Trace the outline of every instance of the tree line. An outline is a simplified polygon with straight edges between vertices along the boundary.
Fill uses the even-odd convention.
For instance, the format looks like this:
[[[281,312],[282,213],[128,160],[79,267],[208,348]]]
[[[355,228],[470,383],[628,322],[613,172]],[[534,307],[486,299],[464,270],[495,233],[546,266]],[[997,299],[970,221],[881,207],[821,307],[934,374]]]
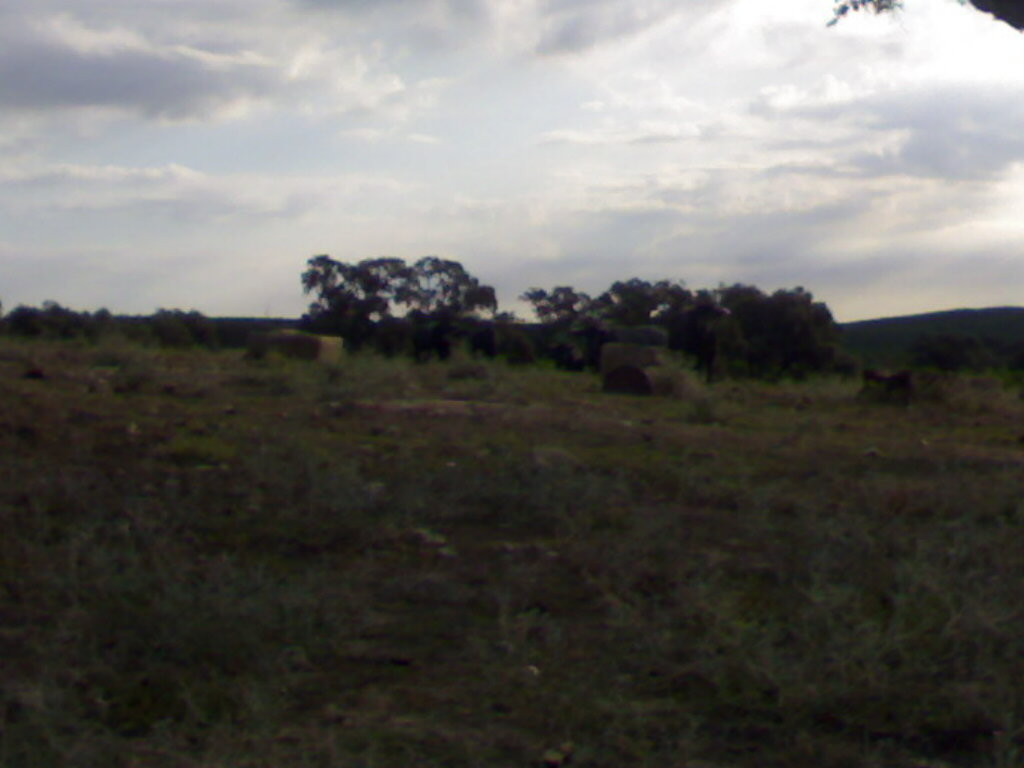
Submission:
[[[460,263],[430,256],[409,264],[397,258],[376,258],[348,264],[321,254],[310,259],[302,276],[303,290],[314,298],[300,325],[308,331],[341,335],[350,350],[372,349],[387,355],[407,354],[418,360],[447,359],[458,344],[464,344],[471,353],[491,357],[502,356],[516,364],[548,359],[566,370],[596,369],[601,345],[611,340],[667,347],[688,357],[709,377],[716,374],[765,378],[798,377],[816,372],[852,371],[856,364],[840,350],[840,330],[827,306],[802,288],[766,293],[755,287],[743,284],[693,291],[681,281],[665,279],[653,282],[636,278],[616,282],[595,298],[570,286],[528,289],[520,298],[532,307],[538,322],[522,322],[510,312],[499,312],[495,291],[470,274]]]
[[[115,315],[105,308],[93,312],[73,310],[48,300],[39,307],[20,305],[5,315],[0,311],[0,332],[14,337],[46,339],[74,340],[90,343],[113,338],[149,346],[184,349],[197,347],[210,349],[244,348],[252,332],[295,326],[296,321],[235,318],[211,318],[195,310],[161,309],[149,316],[133,316]]]
[[[198,312],[164,308],[149,316],[114,316],[107,309],[81,313],[48,301],[39,308],[21,305],[4,315],[0,306],[0,331],[11,336],[95,341],[112,336],[160,347],[241,348],[253,333],[289,327],[344,338],[347,350],[410,357],[419,361],[450,358],[460,347],[471,355],[504,359],[513,364],[547,363],[569,371],[597,370],[602,346],[611,340],[667,347],[706,375],[774,379],[826,372],[856,374],[858,361],[843,348],[841,330],[827,306],[801,287],[768,293],[752,285],[736,284],[693,291],[681,280],[649,281],[637,278],[617,281],[595,297],[567,285],[549,288],[531,287],[519,298],[532,308],[537,320],[525,321],[499,309],[495,290],[469,273],[460,262],[429,256],[410,264],[399,258],[374,258],[348,264],[320,254],[309,259],[301,276],[302,289],[313,299],[302,319],[209,318]],[[908,362],[915,366],[949,371],[1024,370],[1024,343],[1000,342],[968,335],[921,333],[910,347]]]

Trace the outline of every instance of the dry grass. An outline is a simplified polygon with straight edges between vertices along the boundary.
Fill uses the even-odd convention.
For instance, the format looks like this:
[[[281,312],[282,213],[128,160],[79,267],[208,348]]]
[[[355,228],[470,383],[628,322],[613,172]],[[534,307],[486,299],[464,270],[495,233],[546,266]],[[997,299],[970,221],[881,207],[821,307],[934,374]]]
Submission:
[[[1019,397],[991,384],[956,382],[950,396],[905,407],[858,401],[857,384],[838,380],[775,386],[724,382],[678,400],[603,396],[597,377],[486,364],[467,377],[442,364],[418,366],[357,356],[339,366],[243,361],[239,355],[2,342],[0,346],[0,756],[2,766],[556,766],[1017,766],[1023,761],[1024,551]]]

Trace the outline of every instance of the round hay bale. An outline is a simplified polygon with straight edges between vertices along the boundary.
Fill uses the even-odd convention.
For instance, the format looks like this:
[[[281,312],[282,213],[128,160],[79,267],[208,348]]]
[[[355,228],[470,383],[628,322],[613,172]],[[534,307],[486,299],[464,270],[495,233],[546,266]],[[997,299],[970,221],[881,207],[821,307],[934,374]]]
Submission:
[[[643,396],[673,396],[676,391],[675,375],[671,369],[658,365],[643,367],[628,365],[624,365],[611,370],[603,376],[603,391],[607,393],[636,395]]]
[[[600,372],[604,375],[618,368],[629,366],[639,368],[644,368],[661,365],[666,362],[666,350],[658,347],[629,344],[617,342],[610,342],[602,345],[600,352]]]

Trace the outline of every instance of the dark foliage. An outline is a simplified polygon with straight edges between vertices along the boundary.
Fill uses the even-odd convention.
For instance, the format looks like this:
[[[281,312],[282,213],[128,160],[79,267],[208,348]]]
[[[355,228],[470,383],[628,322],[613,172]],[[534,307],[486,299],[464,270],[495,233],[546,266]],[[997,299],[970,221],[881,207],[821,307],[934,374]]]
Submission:
[[[323,254],[310,259],[302,276],[304,293],[315,295],[315,300],[310,306],[308,315],[303,318],[302,328],[313,332],[339,335],[344,338],[348,347],[354,350],[362,348],[372,338],[375,322],[389,316],[396,305],[409,306],[412,302],[411,291],[412,273],[403,260],[390,258],[368,259],[354,265],[336,261]]]
[[[242,349],[247,347],[251,336],[256,334],[279,330],[294,329],[298,326],[298,320],[278,318],[246,318],[208,318],[214,329],[217,341],[222,348]]]
[[[554,287],[551,292],[538,288],[532,288],[523,294],[520,299],[531,304],[537,316],[543,324],[556,325],[569,325],[587,312],[592,303],[592,299],[587,293],[579,292],[569,286]]]
[[[915,364],[915,350],[923,337],[952,337],[956,339],[970,337],[980,342],[986,349],[993,367],[1019,369],[1024,361],[1022,342],[1024,338],[1024,309],[1012,307],[1000,307],[985,309],[963,309],[848,323],[843,325],[843,347],[850,353],[862,359],[867,366],[896,369]]]
[[[409,319],[387,316],[377,322],[373,332],[373,346],[376,351],[388,357],[394,357],[412,354],[414,329],[413,323]]]
[[[693,297],[690,291],[682,283],[663,280],[654,283],[634,278],[627,281],[616,282],[592,303],[591,313],[614,325],[623,326],[643,326],[666,318],[682,310],[692,304]]]
[[[863,9],[870,10],[876,13],[888,12],[902,7],[902,2],[899,0],[841,0],[836,2],[834,9],[834,15],[828,26],[835,25],[840,19],[852,11],[858,11]]]
[[[482,356],[493,360],[497,355],[497,330],[492,324],[481,324],[476,327],[469,329],[468,338],[468,344],[470,353],[475,357]]]
[[[617,282],[594,300],[566,285],[549,291],[533,288],[521,297],[532,303],[542,323],[552,329],[544,349],[560,368],[568,370],[598,369],[601,346],[609,342],[664,346],[687,355],[701,374],[710,381],[719,372],[763,378],[800,377],[817,371],[851,370],[855,367],[848,358],[837,354],[839,330],[826,305],[815,301],[810,293],[800,288],[768,295],[753,286],[738,285],[693,293],[682,282],[666,280],[651,282],[635,278]]]
[[[435,358],[441,361],[449,360],[456,342],[462,335],[455,318],[449,311],[439,311],[429,314],[415,309],[409,316],[412,322],[413,332],[412,338],[414,360],[423,363]]]
[[[110,325],[111,314],[104,308],[94,313],[72,311],[55,302],[47,301],[39,308],[20,305],[7,315],[5,319],[6,331],[16,336],[69,339],[78,338],[95,339]]]
[[[997,352],[992,342],[986,343],[973,336],[948,334],[926,334],[919,337],[911,348],[911,362],[916,366],[944,371],[978,371],[995,366],[999,361]]]
[[[155,339],[161,346],[183,348],[198,346],[210,348],[219,347],[215,326],[208,318],[196,311],[184,312],[180,310],[169,310],[161,309],[156,312],[149,321]]]
[[[495,290],[471,275],[457,262],[430,256],[421,259],[411,266],[396,258],[367,259],[355,264],[340,262],[320,254],[310,259],[302,276],[303,291],[316,297],[301,325],[309,331],[341,335],[350,349],[357,350],[373,342],[378,325],[386,319],[408,314],[412,321],[411,339],[417,359],[435,354],[446,360],[450,324],[457,318],[478,311],[497,311]],[[399,326],[390,325],[382,342],[387,353],[395,354],[401,346]]]
[[[1024,6],[1017,0],[970,0],[971,4],[980,11],[992,14],[998,19],[1019,30],[1024,30]],[[899,0],[836,0],[832,19],[828,22],[829,26],[836,24],[840,19],[852,11],[869,10],[876,13],[891,12],[902,7],[903,3]]]
[[[505,359],[510,365],[529,365],[537,362],[537,353],[534,343],[529,334],[523,327],[515,323],[501,323],[496,328],[496,343],[498,356]]]
[[[720,306],[709,296],[704,296],[696,305],[670,318],[669,334],[670,338],[670,347],[690,355],[696,362],[697,371],[709,382],[713,379],[717,371],[719,352],[728,336],[730,312]]]
[[[813,301],[812,294],[799,287],[792,290],[780,290],[769,296],[753,286],[737,285],[718,290],[721,305],[729,310],[739,336],[736,347],[730,351],[734,364],[741,366],[749,375],[760,378],[801,377],[813,372],[832,370],[835,362],[840,332],[826,304]]]
[[[217,322],[196,311],[168,310],[162,309],[150,316],[113,316],[106,308],[93,312],[76,312],[49,300],[40,308],[21,305],[6,316],[4,323],[5,331],[14,336],[71,340],[78,339],[94,342],[104,337],[117,336],[143,343],[155,343],[165,347],[197,347],[216,348],[221,347]]]

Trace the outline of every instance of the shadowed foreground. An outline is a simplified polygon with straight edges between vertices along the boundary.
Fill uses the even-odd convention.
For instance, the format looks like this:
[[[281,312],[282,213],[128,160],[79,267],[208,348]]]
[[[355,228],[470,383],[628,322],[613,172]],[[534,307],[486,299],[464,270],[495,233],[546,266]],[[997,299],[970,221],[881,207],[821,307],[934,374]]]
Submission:
[[[239,354],[157,353],[138,348],[4,343],[0,350],[0,735],[0,765],[11,766],[713,766],[1006,766],[1020,764],[1024,666],[1021,402],[991,379],[959,383],[939,401],[896,405],[857,399],[858,381],[775,386],[692,383],[685,400],[605,395],[598,377],[488,366],[472,378],[449,377],[450,367],[351,359],[341,366],[242,360]]]

